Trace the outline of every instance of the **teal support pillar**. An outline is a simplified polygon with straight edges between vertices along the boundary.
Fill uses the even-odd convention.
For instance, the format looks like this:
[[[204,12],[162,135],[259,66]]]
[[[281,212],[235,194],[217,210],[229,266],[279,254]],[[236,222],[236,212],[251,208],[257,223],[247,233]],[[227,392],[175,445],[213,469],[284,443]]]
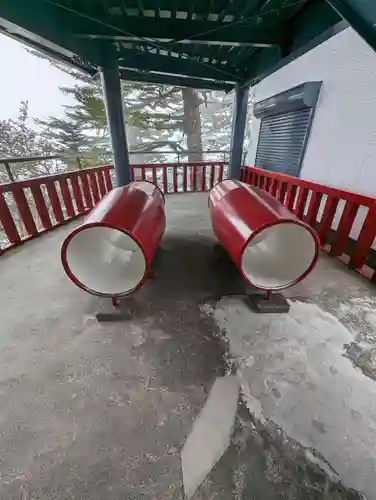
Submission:
[[[228,179],[240,179],[240,168],[242,163],[243,149],[248,102],[249,90],[249,86],[242,86],[237,84],[235,91],[232,125],[230,153],[228,172]]]
[[[121,88],[121,82],[118,69],[117,67],[114,68],[103,68],[101,71],[101,79],[109,129],[111,141],[115,173],[118,186],[123,186],[130,183],[131,179],[129,165],[129,157],[126,136],[122,93]]]

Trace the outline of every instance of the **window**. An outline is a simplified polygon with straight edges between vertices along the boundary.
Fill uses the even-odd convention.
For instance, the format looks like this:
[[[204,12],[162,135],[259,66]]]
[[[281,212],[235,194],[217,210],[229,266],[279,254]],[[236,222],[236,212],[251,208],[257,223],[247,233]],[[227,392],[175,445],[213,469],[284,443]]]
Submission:
[[[317,100],[321,86],[321,82],[308,82],[299,86],[260,102],[255,105],[254,112],[255,116],[261,118],[261,122],[255,162],[255,166],[262,169],[284,173],[294,176],[299,176]]]

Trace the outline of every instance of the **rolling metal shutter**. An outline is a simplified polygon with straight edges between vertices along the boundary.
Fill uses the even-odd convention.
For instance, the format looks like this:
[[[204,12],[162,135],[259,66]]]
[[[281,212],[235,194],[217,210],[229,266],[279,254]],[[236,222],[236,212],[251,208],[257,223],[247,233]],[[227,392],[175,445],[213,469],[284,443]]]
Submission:
[[[262,118],[257,149],[255,165],[256,167],[283,173],[294,176],[298,176],[300,170],[303,153],[310,122],[312,107],[270,116]]]
[[[255,166],[262,169],[284,173],[294,176],[299,176],[303,158],[322,82],[318,81],[304,83],[263,100],[255,103],[253,111],[255,117],[261,119],[259,136],[255,161]]]

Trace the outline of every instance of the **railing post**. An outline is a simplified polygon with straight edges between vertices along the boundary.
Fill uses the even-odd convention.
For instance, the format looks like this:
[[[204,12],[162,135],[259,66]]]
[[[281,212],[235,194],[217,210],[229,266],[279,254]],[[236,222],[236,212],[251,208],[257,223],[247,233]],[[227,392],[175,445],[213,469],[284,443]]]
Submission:
[[[8,162],[4,162],[5,169],[9,178],[10,182],[15,182],[15,179],[13,175],[12,171]]]
[[[128,184],[131,180],[129,165],[129,158],[126,137],[122,94],[121,87],[121,82],[117,66],[110,68],[101,68],[101,77],[107,117],[111,140],[117,184],[121,186]]]
[[[240,170],[242,162],[243,147],[248,104],[249,86],[237,84],[235,91],[233,116],[232,123],[232,129],[230,153],[228,172],[228,178],[233,179],[240,179]]]

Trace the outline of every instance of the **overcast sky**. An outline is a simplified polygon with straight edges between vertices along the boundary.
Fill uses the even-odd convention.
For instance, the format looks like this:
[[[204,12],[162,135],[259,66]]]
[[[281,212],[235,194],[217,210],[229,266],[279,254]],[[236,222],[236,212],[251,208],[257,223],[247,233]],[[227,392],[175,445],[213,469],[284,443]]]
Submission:
[[[0,78],[0,119],[14,118],[17,114],[20,100],[29,100],[30,117],[43,118],[50,115],[57,116],[63,116],[63,105],[71,103],[71,99],[63,95],[59,90],[58,86],[70,86],[75,80],[65,73],[52,66],[49,62],[32,55],[27,51],[26,47],[12,39],[0,34],[0,66],[2,70]]]

